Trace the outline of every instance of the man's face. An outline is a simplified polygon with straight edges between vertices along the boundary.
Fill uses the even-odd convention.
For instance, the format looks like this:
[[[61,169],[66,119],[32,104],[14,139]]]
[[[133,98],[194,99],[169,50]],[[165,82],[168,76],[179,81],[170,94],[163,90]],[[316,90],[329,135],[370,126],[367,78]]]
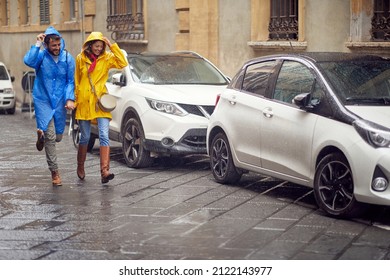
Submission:
[[[48,50],[52,55],[57,56],[59,55],[61,46],[61,41],[60,39],[56,40],[54,40],[50,39],[48,46]]]

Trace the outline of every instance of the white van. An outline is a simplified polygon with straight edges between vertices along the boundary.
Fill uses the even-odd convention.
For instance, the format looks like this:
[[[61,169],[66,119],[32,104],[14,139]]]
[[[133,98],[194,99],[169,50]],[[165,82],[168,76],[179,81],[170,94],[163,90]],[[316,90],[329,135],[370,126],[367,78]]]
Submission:
[[[15,92],[12,83],[15,79],[13,76],[10,76],[8,71],[4,63],[0,62],[0,111],[6,110],[5,111],[10,114],[14,114],[15,113],[16,101]]]

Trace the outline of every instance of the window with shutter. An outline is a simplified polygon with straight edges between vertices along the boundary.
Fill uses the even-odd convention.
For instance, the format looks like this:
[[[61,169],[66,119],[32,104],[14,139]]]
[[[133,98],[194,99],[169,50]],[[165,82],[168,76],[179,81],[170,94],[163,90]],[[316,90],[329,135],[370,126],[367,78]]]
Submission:
[[[0,26],[7,26],[9,25],[8,18],[8,0],[3,0],[5,1],[0,2],[1,3],[0,8]]]
[[[50,24],[50,11],[49,0],[40,0],[39,5],[40,3],[40,23],[41,25]]]

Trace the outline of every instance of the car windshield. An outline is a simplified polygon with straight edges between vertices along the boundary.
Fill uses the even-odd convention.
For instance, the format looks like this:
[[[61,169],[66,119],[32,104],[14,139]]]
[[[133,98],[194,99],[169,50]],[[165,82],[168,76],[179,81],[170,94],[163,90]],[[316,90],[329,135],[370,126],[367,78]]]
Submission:
[[[8,75],[4,66],[0,66],[0,80],[9,80],[9,79]]]
[[[385,105],[390,105],[390,61],[384,60],[368,60],[366,61],[351,61],[325,62],[319,63],[325,72],[335,89],[336,93],[344,104],[349,105],[376,105],[380,104]]]
[[[219,85],[226,85],[227,81],[225,77],[209,63],[204,59],[196,57],[187,57],[171,55],[165,56],[149,56],[129,57],[129,65],[134,80],[138,82],[150,84],[196,84]]]

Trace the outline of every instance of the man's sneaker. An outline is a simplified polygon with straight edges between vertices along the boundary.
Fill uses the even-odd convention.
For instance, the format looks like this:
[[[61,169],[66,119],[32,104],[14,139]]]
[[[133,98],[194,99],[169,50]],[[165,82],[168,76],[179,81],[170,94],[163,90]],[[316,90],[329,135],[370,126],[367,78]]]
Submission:
[[[45,138],[44,137],[44,133],[43,131],[38,129],[37,132],[37,138],[36,147],[38,151],[41,151],[43,149],[44,145]]]

